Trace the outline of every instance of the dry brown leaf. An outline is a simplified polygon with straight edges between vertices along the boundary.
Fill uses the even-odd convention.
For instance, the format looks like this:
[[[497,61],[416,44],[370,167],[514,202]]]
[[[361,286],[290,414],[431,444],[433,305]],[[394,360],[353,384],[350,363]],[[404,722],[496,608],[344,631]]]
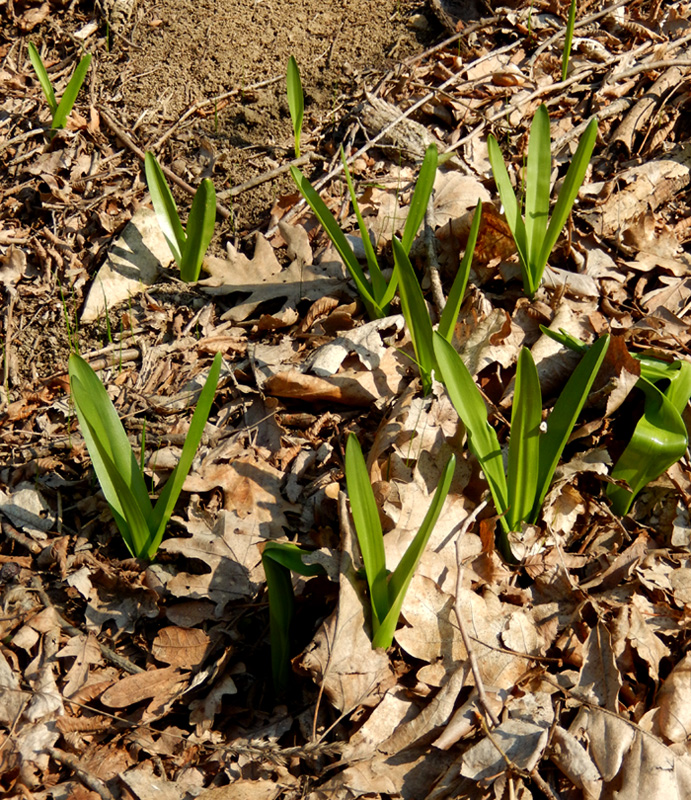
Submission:
[[[258,545],[271,536],[263,536],[260,527],[252,515],[242,520],[233,512],[221,511],[212,529],[203,517],[192,516],[186,524],[192,537],[164,540],[160,548],[170,553],[178,553],[196,562],[204,564],[208,571],[202,574],[180,571],[167,581],[166,587],[175,597],[208,599],[216,603],[216,610],[219,615],[227,603],[236,600],[253,598],[265,579]]]
[[[607,800],[648,800],[660,798],[667,800],[687,800],[691,795],[691,756],[677,754],[653,736],[629,721],[600,709],[582,707],[568,731],[581,741],[587,741],[589,752],[598,769],[607,788],[603,796]]]
[[[184,490],[192,492],[208,492],[220,486],[224,493],[224,508],[228,515],[223,525],[229,525],[234,517],[242,526],[243,530],[250,530],[258,536],[265,538],[274,538],[283,535],[284,529],[288,527],[286,513],[295,509],[283,499],[281,491],[284,474],[259,458],[255,456],[236,459],[228,464],[205,461],[197,474],[189,476],[185,482]],[[196,530],[204,530],[197,526]]]
[[[189,673],[184,672],[176,667],[164,667],[126,676],[109,687],[101,696],[101,701],[107,708],[124,708],[150,698],[170,698],[188,681]]]
[[[155,283],[161,269],[170,265],[174,259],[170,249],[161,232],[155,213],[150,209],[143,207],[137,210],[125,228],[109,249],[106,259],[92,282],[81,317],[82,322],[89,322],[99,319],[118,304],[138,295],[148,286]]]
[[[257,234],[254,255],[249,259],[229,244],[227,260],[208,256],[203,263],[212,277],[199,282],[199,286],[214,296],[219,296],[241,293],[249,296],[224,314],[221,319],[240,322],[252,314],[261,303],[283,301],[283,306],[274,313],[280,316],[283,312],[295,308],[301,300],[316,300],[326,295],[337,295],[347,290],[344,267],[334,250],[330,249],[323,254],[318,265],[297,256],[286,270],[282,268],[276,257],[272,246],[261,234]],[[286,223],[279,223],[282,231]]]
[[[618,695],[622,685],[622,679],[616,663],[612,646],[610,633],[604,623],[599,621],[590,632],[584,645],[583,652],[584,661],[580,671],[578,685],[572,690],[574,694],[614,712],[618,709]]]
[[[306,402],[335,402],[350,406],[369,407],[381,399],[397,395],[409,380],[410,360],[393,348],[389,348],[382,357],[376,371],[346,369],[326,379],[306,374],[294,369],[279,372],[266,380],[263,388],[267,394],[278,397],[291,398],[299,398]]]
[[[71,657],[75,659],[66,676],[66,683],[64,687],[64,695],[69,698],[89,681],[89,664],[96,664],[102,662],[102,654],[96,638],[92,634],[86,635],[80,634],[70,638],[67,643],[57,654],[57,658]]]
[[[518,651],[531,655],[543,654],[546,642],[536,628],[527,611],[516,611],[516,607],[501,602],[489,589],[482,596],[464,587],[459,605],[464,611],[469,634],[473,639],[482,678],[487,689],[493,691],[512,687],[530,666],[530,659],[508,652],[503,642],[504,633],[520,646]],[[403,614],[408,626],[399,629],[396,634],[397,643],[413,657],[428,662],[430,666],[421,668],[418,673],[419,679],[433,686],[442,685],[448,673],[453,672],[459,662],[467,658],[453,609],[454,597],[444,592],[430,579],[416,574],[413,578],[404,603]],[[513,614],[526,615],[518,620]]]
[[[275,800],[287,787],[281,783],[270,780],[248,780],[240,779],[226,786],[210,788],[203,791],[197,796],[197,800]]]
[[[209,648],[210,640],[205,632],[196,628],[185,628],[174,626],[169,626],[160,629],[151,646],[151,653],[157,660],[172,666],[184,669],[193,669],[201,664]]]

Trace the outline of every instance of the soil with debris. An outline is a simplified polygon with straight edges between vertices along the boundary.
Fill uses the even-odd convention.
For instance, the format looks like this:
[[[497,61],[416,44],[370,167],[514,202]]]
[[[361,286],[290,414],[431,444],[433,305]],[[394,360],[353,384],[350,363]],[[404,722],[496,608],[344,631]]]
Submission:
[[[689,349],[691,152],[687,54],[691,3],[656,0],[580,1],[567,80],[561,74],[568,0],[532,2],[245,2],[16,0],[5,3],[0,39],[0,279],[3,382],[0,397],[0,796],[44,798],[310,798],[687,798],[691,784],[686,617],[691,601],[690,471],[686,454],[641,491],[624,517],[610,509],[611,472],[644,410],[636,353],[683,362]],[[338,159],[343,144],[371,238],[389,268],[392,236],[401,235],[422,157],[431,142],[443,153],[424,229],[411,250],[435,322],[455,277],[478,200],[483,219],[453,343],[485,395],[499,442],[507,444],[518,354],[531,347],[548,413],[578,359],[543,333],[541,324],[590,342],[610,332],[613,344],[536,523],[511,541],[518,564],[507,564],[496,548],[497,518],[481,471],[442,385],[423,396],[409,332],[396,301],[386,319],[370,320],[337,253],[301,202],[288,168],[297,165],[316,185],[356,248],[362,244]],[[77,349],[106,385],[155,495],[178,462],[194,406],[217,353],[224,363],[208,425],[160,549],[151,564],[130,557],[99,488],[70,398],[67,358]],[[487,137],[495,134],[518,187],[532,119],[543,101],[550,111],[555,195],[590,118],[597,118],[599,134],[584,185],[535,298],[528,300],[488,160]],[[410,587],[392,649],[371,649],[369,604],[344,490],[344,449],[349,432],[362,442],[385,537],[388,567],[393,569],[420,526],[450,453],[458,457],[450,492]],[[142,163],[152,150],[167,172],[184,219],[195,187],[208,176],[218,192],[217,227],[200,282],[183,284],[152,212]],[[297,542],[323,566],[323,575],[296,578],[288,689],[277,693],[272,682],[268,595],[261,553],[268,541]],[[27,43],[37,44],[59,98],[83,50],[94,58],[65,130],[50,133],[51,115],[28,58]],[[306,101],[301,157],[296,159],[284,82],[289,55],[298,59]]]

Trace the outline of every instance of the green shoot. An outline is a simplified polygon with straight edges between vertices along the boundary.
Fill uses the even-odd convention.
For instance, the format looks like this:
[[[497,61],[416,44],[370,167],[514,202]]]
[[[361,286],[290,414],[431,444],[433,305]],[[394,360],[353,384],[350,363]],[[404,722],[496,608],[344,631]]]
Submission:
[[[145,170],[147,182],[153,205],[161,230],[180,270],[180,277],[185,282],[193,282],[198,280],[203,259],[213,235],[216,212],[216,196],[213,182],[207,178],[202,181],[195,194],[189,216],[186,230],[183,228],[174,199],[162,170],[154,155],[148,151],[145,157]]]
[[[568,73],[568,68],[573,39],[576,11],[576,0],[571,0],[566,28],[564,48],[562,60],[562,81],[566,80]]]
[[[82,57],[71,78],[59,103],[56,99],[50,78],[36,47],[33,43],[28,43],[28,49],[29,57],[48,104],[52,117],[51,129],[55,130],[64,128],[66,120],[75,104],[76,98],[84,81],[92,58],[91,54],[87,54]]]
[[[363,218],[358,205],[345,154],[340,152],[347,184],[365,250],[369,274],[367,278],[351,246],[330,210],[304,175],[295,167],[291,167],[291,174],[297,187],[328,235],[351,275],[371,319],[387,317],[390,303],[396,291],[398,279],[396,273],[387,284],[380,268]],[[402,243],[404,250],[408,253],[422,222],[433,187],[437,163],[437,148],[432,145],[427,150],[415,188],[404,228]]]
[[[303,562],[303,557],[307,553],[294,544],[270,541],[264,545],[262,552],[262,563],[266,577],[269,607],[272,673],[274,688],[279,694],[287,688],[290,671],[290,628],[293,616],[294,600],[291,572],[309,577],[325,573],[324,567],[317,564],[308,565]]]
[[[531,126],[525,181],[525,221],[514,191],[496,139],[491,134],[488,138],[488,153],[496,184],[517,249],[522,272],[525,293],[532,298],[539,286],[550,255],[568,218],[583,180],[594,146],[597,135],[597,122],[594,118],[587,127],[569,167],[548,226],[550,198],[551,152],[550,123],[547,109],[544,104],[538,108]]]
[[[629,488],[610,484],[607,489],[607,496],[612,500],[612,510],[619,515],[627,514],[635,497],[646,485],[660,476],[685,454],[688,446],[688,434],[681,415],[691,396],[691,364],[685,361],[676,361],[669,363],[647,356],[633,353],[633,357],[640,363],[640,377],[635,386],[645,394],[643,415],[636,425],[631,439],[612,470],[611,477],[626,482]],[[563,331],[558,333],[545,328],[540,329],[555,340],[578,352],[587,352],[588,345]],[[660,381],[668,381],[667,387],[663,392],[655,384]]]
[[[372,648],[387,648],[391,646],[406,593],[423,552],[438,518],[448,493],[455,469],[455,456],[450,457],[443,471],[431,504],[420,528],[393,573],[387,574],[382,528],[365,461],[357,437],[351,433],[347,441],[345,467],[346,482],[355,529],[361,551],[370,593],[372,626]]]
[[[421,288],[412,265],[401,242],[394,236],[392,243],[401,300],[402,311],[411,336],[417,365],[420,371],[423,393],[428,394],[432,386],[432,373],[436,364],[433,346],[433,328]],[[481,218],[482,207],[479,201],[474,214],[466,250],[455,278],[439,324],[439,332],[447,341],[451,341],[467,285],[474,250],[477,239]]]
[[[162,491],[156,504],[152,505],[139,464],[117,413],[102,383],[91,367],[79,355],[71,354],[69,361],[69,371],[71,391],[81,429],[98,480],[126,546],[135,558],[150,560],[154,558],[162,539],[198,447],[214,398],[221,367],[220,353],[216,355],[207,380],[201,392],[178,463]]]
[[[484,400],[459,354],[449,342],[437,333],[433,343],[437,363],[451,400],[468,433],[468,445],[480,464],[488,483],[501,524],[500,548],[505,558],[512,560],[507,533],[520,530],[523,523],[534,523],[538,517],[557,465],[610,343],[607,335],[590,348],[570,377],[548,419],[545,432],[541,423],[542,398],[536,369],[530,351],[524,348],[519,355],[512,413],[507,472],[505,472],[501,449],[496,433],[489,424]]]
[[[294,143],[295,157],[300,158],[300,140],[302,128],[304,111],[304,95],[298,66],[295,58],[291,55],[288,62],[286,78],[287,96],[294,134]]]

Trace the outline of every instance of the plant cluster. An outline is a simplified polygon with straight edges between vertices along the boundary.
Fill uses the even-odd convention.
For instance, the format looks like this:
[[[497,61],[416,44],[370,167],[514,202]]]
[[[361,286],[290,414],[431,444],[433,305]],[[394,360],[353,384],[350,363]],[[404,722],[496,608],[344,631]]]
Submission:
[[[340,254],[371,318],[386,317],[397,293],[410,334],[424,392],[429,393],[435,377],[443,383],[467,433],[468,446],[482,469],[497,511],[499,548],[508,561],[514,560],[507,535],[537,521],[558,464],[606,354],[609,335],[589,345],[562,332],[543,331],[582,356],[548,417],[543,420],[542,396],[537,370],[530,351],[524,347],[518,357],[508,450],[505,458],[481,393],[451,341],[468,281],[482,210],[479,201],[473,217],[467,246],[436,331],[409,254],[432,195],[439,155],[433,145],[425,153],[401,239],[393,237],[393,268],[389,278],[379,261],[359,206],[344,151],[339,154],[363,244],[367,269],[362,266],[338,223],[308,179],[294,165],[291,169],[293,180]],[[69,357],[70,386],[78,420],[99,482],[125,544],[135,558],[154,558],[199,444],[213,402],[221,368],[220,354],[216,356],[192,417],[179,462],[154,505],[151,501],[142,471],[106,389],[89,365],[76,353]],[[532,298],[539,287],[551,253],[565,225],[585,175],[597,135],[597,121],[590,122],[570,164],[550,218],[551,151],[549,112],[543,104],[537,111],[531,125],[522,199],[516,196],[496,138],[487,139],[490,163],[521,265],[525,293]],[[373,647],[390,647],[406,593],[449,491],[457,461],[453,455],[447,462],[422,525],[394,571],[387,571],[382,528],[366,465],[357,437],[350,433],[345,451],[345,479],[370,597]],[[637,386],[644,395],[644,411],[612,472],[613,482],[606,491],[615,513],[626,515],[637,492],[685,454],[688,440],[681,413],[691,397],[691,365],[680,360],[670,364],[645,356],[636,356],[641,369]],[[186,228],[182,224],[170,188],[153,153],[145,154],[145,174],[158,222],[185,281],[196,281],[214,229],[216,204],[213,182],[203,179],[193,201]],[[308,577],[324,573],[320,565],[305,563],[306,553],[293,543],[268,542],[262,552],[269,596],[273,675],[277,690],[286,688],[288,676],[289,632],[293,606],[292,572]],[[53,115],[52,129],[62,127],[88,71],[90,56],[82,58],[59,104],[36,47],[29,45],[29,55]],[[305,102],[297,63],[291,56],[286,79],[296,158],[299,154]],[[575,16],[575,2],[571,3],[563,68],[566,73]]]

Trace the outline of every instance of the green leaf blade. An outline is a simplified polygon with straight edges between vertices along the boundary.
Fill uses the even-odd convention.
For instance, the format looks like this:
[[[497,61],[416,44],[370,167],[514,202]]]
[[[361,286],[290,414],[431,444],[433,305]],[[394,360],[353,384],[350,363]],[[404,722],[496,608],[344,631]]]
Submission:
[[[209,374],[200,394],[185,440],[179,461],[161,493],[152,511],[149,526],[151,534],[147,546],[147,558],[153,558],[158,550],[167,525],[190,469],[203,435],[204,430],[215,396],[222,364],[221,354],[216,353]]]
[[[529,288],[529,254],[525,224],[521,214],[520,208],[507,171],[500,148],[495,138],[490,134],[488,138],[488,154],[496,185],[504,210],[505,216],[515,242],[522,268],[525,288]]]
[[[471,450],[478,460],[488,482],[498,514],[505,515],[508,508],[508,491],[501,450],[495,430],[489,425],[485,403],[467,368],[453,346],[436,331],[433,338],[433,343],[437,364],[451,400],[468,432],[468,443]],[[502,515],[502,525],[506,531],[506,518]]]
[[[530,521],[534,522],[537,518],[550,485],[557,465],[589,393],[609,346],[609,335],[602,337],[589,348],[570,377],[560,395],[547,421],[547,431],[540,439],[539,472],[536,502],[531,515]]]
[[[435,360],[432,337],[433,331],[429,314],[420,285],[409,258],[401,242],[394,236],[392,240],[394,256],[399,282],[399,289],[403,314],[409,329],[420,371],[424,395],[430,392],[432,385],[432,374],[435,364]]]
[[[148,151],[145,156],[145,172],[148,187],[161,232],[166,240],[176,263],[181,264],[186,241],[186,235],[180,220],[176,204],[162,170],[155,156]]]
[[[371,319],[384,318],[386,315],[374,297],[372,287],[366,277],[348,241],[333,215],[324,202],[301,171],[295,167],[291,167],[290,172],[296,186],[326,232],[342,259],[354,281]]]
[[[452,455],[444,468],[431,503],[419,530],[390,577],[388,586],[389,610],[372,642],[374,648],[381,647],[386,649],[391,646],[405,597],[411,581],[443,507],[453,478],[456,460]]]
[[[542,398],[537,370],[529,349],[524,347],[519,356],[517,369],[512,413],[508,460],[508,507],[507,522],[511,531],[519,530],[522,522],[528,519],[535,503],[538,481],[539,459],[539,440],[542,404]]]
[[[343,148],[341,147],[340,154],[352,206],[355,212],[369,270],[373,297],[384,313],[388,313],[387,305],[389,301],[385,301],[388,286],[379,266],[375,251],[371,241],[368,229],[362,216],[356,195],[352,179]]]
[[[83,56],[74,72],[54,113],[51,129],[63,129],[67,119],[76,101],[77,96],[84,82],[92,57],[90,53]]]
[[[579,143],[577,150],[570,164],[551,217],[549,225],[543,242],[541,251],[536,255],[535,268],[539,283],[550,255],[566,223],[585,176],[597,137],[598,130],[597,120],[593,119],[589,124]]]
[[[482,210],[482,201],[478,200],[471,225],[466,250],[453,283],[438,326],[438,331],[450,344],[465,294],[475,247],[480,227]]]
[[[198,280],[203,259],[213,236],[216,218],[216,195],[214,186],[211,180],[207,178],[202,181],[194,197],[188,220],[185,244],[180,265],[180,278],[186,282],[193,282]]]
[[[30,42],[27,47],[30,60],[36,74],[52,115],[54,117],[57,110],[58,106],[50,78],[37,49],[34,44]]]
[[[686,428],[679,412],[672,402],[653,384],[642,378],[636,384],[646,395],[643,415],[637,424],[631,439],[612,471],[612,478],[626,481],[631,490],[614,485],[608,486],[607,495],[612,500],[612,510],[619,515],[627,514],[637,493],[649,483],[657,478],[684,455],[688,446],[688,440]]]
[[[294,595],[290,571],[283,565],[264,551],[262,555],[262,564],[265,574],[269,604],[269,623],[270,633],[272,674],[274,689],[279,694],[286,690],[289,682],[290,670],[290,631],[294,610]]]
[[[73,353],[68,361],[71,391],[80,427],[98,480],[125,543],[135,557],[142,557],[148,536],[147,519],[151,509],[151,503],[135,456],[118,415],[103,385],[91,368],[82,358]]]
[[[348,438],[346,449],[345,468],[346,484],[356,533],[362,555],[369,587],[372,607],[373,634],[376,634],[389,609],[386,576],[386,565],[381,524],[365,461],[357,437],[351,433]]]
[[[550,121],[546,106],[542,103],[536,111],[531,127],[529,140],[525,186],[525,224],[528,254],[530,293],[531,297],[539,286],[542,270],[538,276],[539,265],[538,260],[545,237],[549,215],[551,160],[551,148]]]
[[[406,220],[402,240],[403,249],[408,254],[419,229],[424,219],[435,182],[438,159],[437,145],[431,144],[427,148],[416,184]]]
[[[296,159],[300,157],[300,137],[303,123],[304,109],[304,94],[299,69],[296,59],[291,55],[288,62],[286,78],[286,85],[288,102],[294,134],[294,146]]]

